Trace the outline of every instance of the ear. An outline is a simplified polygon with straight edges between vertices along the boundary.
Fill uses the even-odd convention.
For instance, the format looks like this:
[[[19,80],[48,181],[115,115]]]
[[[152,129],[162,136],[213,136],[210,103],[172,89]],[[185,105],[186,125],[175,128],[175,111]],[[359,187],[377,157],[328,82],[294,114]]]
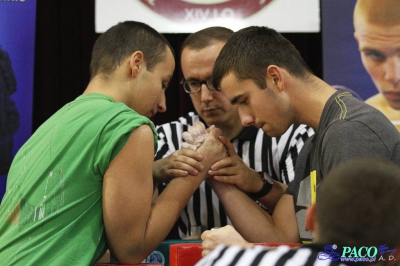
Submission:
[[[138,75],[139,71],[139,70],[144,64],[144,60],[143,53],[140,51],[135,51],[130,57],[129,61],[130,73],[132,77],[136,77]]]
[[[275,65],[271,65],[267,67],[266,74],[266,80],[272,82],[275,87],[280,91],[282,91],[284,87],[284,82],[282,69]]]
[[[307,208],[306,217],[306,229],[311,232],[315,232],[317,227],[316,214],[316,204],[312,204]]]

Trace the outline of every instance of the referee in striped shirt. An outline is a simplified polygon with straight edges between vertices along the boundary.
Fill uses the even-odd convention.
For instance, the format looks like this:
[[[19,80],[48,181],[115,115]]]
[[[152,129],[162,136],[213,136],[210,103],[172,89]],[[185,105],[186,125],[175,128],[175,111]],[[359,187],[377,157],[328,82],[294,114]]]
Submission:
[[[181,65],[184,78],[181,83],[185,91],[190,94],[196,113],[192,112],[176,121],[161,125],[157,127],[158,137],[158,151],[155,158],[153,173],[155,181],[159,183],[158,189],[160,193],[167,185],[171,178],[190,175],[202,170],[201,160],[194,151],[182,149],[182,133],[197,121],[201,121],[207,126],[214,125],[222,130],[222,134],[226,137],[229,157],[217,163],[209,174],[217,180],[234,184],[251,197],[263,210],[272,211],[276,203],[286,188],[288,183],[294,178],[294,169],[297,156],[304,143],[314,132],[310,127],[303,125],[292,125],[285,134],[280,137],[270,137],[261,130],[254,127],[243,127],[236,107],[230,103],[222,92],[215,91],[210,79],[214,63],[220,51],[233,32],[229,29],[221,27],[210,27],[192,34],[182,43],[181,54]],[[209,182],[203,182],[188,203],[178,221],[179,235],[182,239],[190,236],[195,237],[205,230],[232,224],[216,194]],[[250,240],[257,236],[245,235]],[[243,219],[251,219],[249,216]]]
[[[280,246],[276,249],[269,249],[244,242],[234,246],[229,246],[220,245],[209,253],[207,249],[202,253],[207,255],[195,265],[198,266],[236,266],[326,266],[367,265],[371,266],[382,265],[400,265],[400,193],[400,167],[391,161],[377,158],[357,158],[344,163],[331,171],[318,188],[318,197],[316,203],[311,205],[307,211],[307,227],[310,231],[314,231],[314,243],[294,249],[284,245]],[[228,230],[232,228],[226,227],[218,230]],[[203,247],[208,245],[205,239]]]

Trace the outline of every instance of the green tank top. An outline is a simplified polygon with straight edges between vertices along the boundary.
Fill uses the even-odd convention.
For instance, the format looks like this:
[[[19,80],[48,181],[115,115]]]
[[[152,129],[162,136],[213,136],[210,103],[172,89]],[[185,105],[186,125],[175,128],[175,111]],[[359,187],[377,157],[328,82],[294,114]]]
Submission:
[[[150,125],[154,135],[154,151],[156,151],[157,136],[153,123],[147,118],[140,115],[122,103],[117,103],[110,97],[100,94],[86,94],[67,104],[43,124],[22,147],[15,157],[9,172],[6,191],[0,207],[0,265],[90,265],[95,263],[106,249],[102,211],[102,186],[104,174],[109,164],[125,144],[132,131],[144,124]]]

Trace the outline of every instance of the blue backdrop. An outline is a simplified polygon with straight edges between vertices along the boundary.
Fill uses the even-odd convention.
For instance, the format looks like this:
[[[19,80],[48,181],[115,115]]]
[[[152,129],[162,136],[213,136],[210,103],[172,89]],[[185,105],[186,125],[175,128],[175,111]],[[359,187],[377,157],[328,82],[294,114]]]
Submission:
[[[19,113],[20,121],[20,126],[14,137],[13,155],[32,134],[32,114],[33,92],[34,58],[35,29],[36,21],[36,0],[9,0],[7,1],[0,1],[0,43],[1,49],[7,53],[11,61],[11,65],[16,79],[16,92],[10,96],[16,104]],[[5,192],[6,180],[6,175],[0,176],[0,198],[1,200]]]
[[[360,55],[357,43],[354,37],[353,16],[353,12],[356,0],[321,0],[322,32],[323,62],[323,77],[326,82],[332,85],[340,85],[348,87],[359,94],[364,100],[377,93],[377,90],[368,74],[362,64]]]

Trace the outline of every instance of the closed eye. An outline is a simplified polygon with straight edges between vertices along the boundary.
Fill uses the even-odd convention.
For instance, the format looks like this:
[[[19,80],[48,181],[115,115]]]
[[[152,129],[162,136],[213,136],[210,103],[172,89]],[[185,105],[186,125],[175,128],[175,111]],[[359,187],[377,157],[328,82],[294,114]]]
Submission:
[[[247,98],[243,98],[245,99],[241,99],[238,103],[241,105],[246,105],[247,103]]]
[[[167,83],[162,83],[162,89],[165,90],[168,88],[169,84]]]

